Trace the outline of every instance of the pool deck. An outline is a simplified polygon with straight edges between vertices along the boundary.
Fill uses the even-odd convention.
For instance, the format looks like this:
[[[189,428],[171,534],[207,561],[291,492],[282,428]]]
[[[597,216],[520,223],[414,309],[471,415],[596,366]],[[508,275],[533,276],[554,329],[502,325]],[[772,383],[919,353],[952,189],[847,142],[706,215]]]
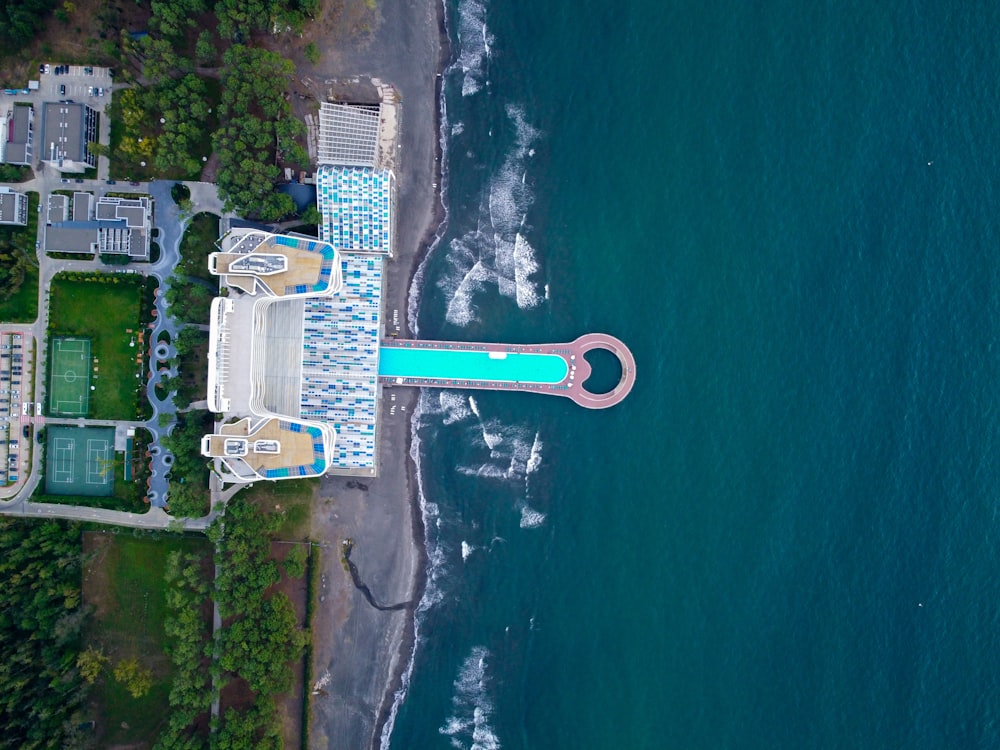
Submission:
[[[435,350],[449,350],[557,355],[567,363],[567,376],[559,383],[540,383],[513,381],[452,379],[444,378],[379,376],[382,385],[494,390],[518,390],[567,397],[585,408],[600,409],[616,405],[628,395],[635,383],[635,359],[623,342],[611,335],[594,333],[584,335],[569,343],[553,343],[522,345],[495,343],[440,341],[390,338],[381,340],[381,348],[417,348]],[[618,384],[607,393],[597,394],[585,390],[582,385],[591,375],[591,367],[584,357],[585,353],[594,349],[603,349],[615,355],[621,364],[622,375]]]

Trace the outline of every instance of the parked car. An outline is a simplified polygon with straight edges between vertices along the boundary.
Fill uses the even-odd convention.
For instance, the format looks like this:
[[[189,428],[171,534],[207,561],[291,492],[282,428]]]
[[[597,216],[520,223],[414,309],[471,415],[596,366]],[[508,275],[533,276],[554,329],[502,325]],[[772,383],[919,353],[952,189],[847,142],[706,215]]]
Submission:
[[[66,86],[62,83],[59,88],[59,93],[62,97],[66,94]]]

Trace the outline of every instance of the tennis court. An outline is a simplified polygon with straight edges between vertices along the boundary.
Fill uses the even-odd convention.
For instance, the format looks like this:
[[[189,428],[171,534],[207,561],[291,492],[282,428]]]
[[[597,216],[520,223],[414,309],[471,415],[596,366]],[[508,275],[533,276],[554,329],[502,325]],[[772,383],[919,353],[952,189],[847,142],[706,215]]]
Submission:
[[[108,496],[113,493],[114,475],[114,427],[74,427],[50,425],[46,427],[47,434],[45,464],[45,490],[47,494],[60,495]]]
[[[58,416],[86,416],[89,408],[90,386],[90,377],[92,365],[90,340],[85,338],[60,337],[52,339],[50,352],[49,409],[50,414]]]

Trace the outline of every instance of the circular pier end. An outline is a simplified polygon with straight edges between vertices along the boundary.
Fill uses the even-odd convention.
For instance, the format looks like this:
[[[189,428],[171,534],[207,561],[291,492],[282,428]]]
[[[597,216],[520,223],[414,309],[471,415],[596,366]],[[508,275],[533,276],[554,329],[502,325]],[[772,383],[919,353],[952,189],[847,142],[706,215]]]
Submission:
[[[592,409],[608,408],[619,403],[629,394],[635,383],[635,361],[633,355],[624,343],[615,337],[605,334],[593,333],[579,337],[570,344],[576,372],[574,379],[578,387],[574,387],[565,395],[581,406]],[[600,394],[592,393],[583,389],[583,384],[590,375],[591,367],[584,357],[585,353],[595,349],[602,349],[615,355],[621,364],[622,373],[620,381],[612,390]]]

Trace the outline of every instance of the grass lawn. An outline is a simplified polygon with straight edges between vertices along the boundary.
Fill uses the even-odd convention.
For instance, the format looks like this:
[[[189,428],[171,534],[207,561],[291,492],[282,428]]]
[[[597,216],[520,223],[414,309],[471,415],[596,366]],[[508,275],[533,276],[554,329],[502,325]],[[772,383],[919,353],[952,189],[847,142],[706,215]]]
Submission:
[[[163,579],[168,555],[174,551],[211,553],[210,544],[204,538],[186,538],[125,531],[119,534],[88,531],[84,536],[85,567],[83,589],[84,604],[95,609],[85,636],[85,644],[102,650],[111,660],[94,686],[93,697],[94,715],[100,717],[97,723],[98,745],[105,748],[125,743],[135,747],[152,747],[159,733],[169,719],[168,697],[173,669],[165,650],[164,620],[168,613]],[[134,699],[111,675],[115,663],[127,658],[137,658],[142,666],[153,671],[154,683],[148,694]]]
[[[93,375],[89,417],[94,419],[135,419],[138,393],[142,386],[138,359],[146,349],[139,341],[143,278],[138,276],[110,275],[103,277],[112,283],[71,279],[61,274],[52,281],[51,290],[49,335],[85,336],[91,339],[91,353],[98,371]]]
[[[203,212],[194,216],[186,229],[180,245],[180,251],[181,259],[176,268],[175,272],[181,275],[197,277],[213,282],[217,279],[208,272],[207,261],[208,255],[216,249],[214,244],[219,236],[219,217],[210,213]]]
[[[314,478],[282,482],[256,482],[253,487],[241,491],[242,496],[266,513],[281,513],[283,517],[282,524],[271,537],[277,540],[296,541],[308,541],[311,531],[311,511],[315,493],[320,481]]]
[[[39,193],[29,191],[28,224],[24,227],[4,226],[0,228],[0,250],[21,253],[27,257],[31,264],[25,270],[23,281],[18,289],[7,299],[0,303],[0,322],[34,322],[37,316],[39,275],[35,245],[37,234]]]

